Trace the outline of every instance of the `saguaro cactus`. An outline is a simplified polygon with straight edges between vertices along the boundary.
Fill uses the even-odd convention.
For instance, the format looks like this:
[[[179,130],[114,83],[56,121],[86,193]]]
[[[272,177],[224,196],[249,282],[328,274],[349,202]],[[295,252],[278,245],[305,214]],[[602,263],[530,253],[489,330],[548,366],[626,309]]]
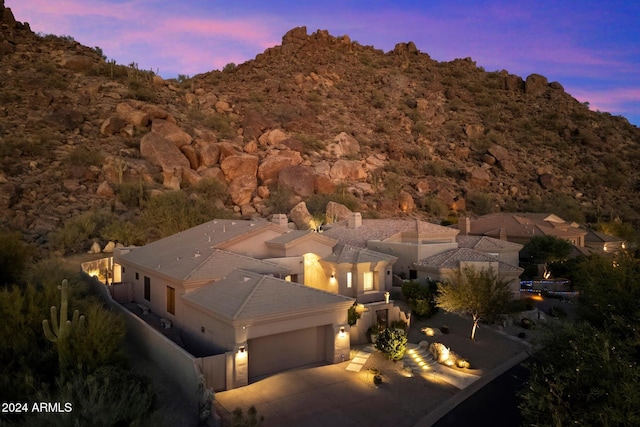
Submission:
[[[69,287],[67,279],[63,279],[61,286],[61,297],[60,316],[58,321],[57,306],[51,306],[51,326],[46,318],[42,323],[45,336],[50,341],[56,344],[58,350],[60,369],[61,373],[65,372],[68,365],[70,354],[69,338],[72,330],[81,329],[84,325],[85,315],[80,316],[79,311],[75,310],[72,317],[72,320],[68,320],[68,292]]]

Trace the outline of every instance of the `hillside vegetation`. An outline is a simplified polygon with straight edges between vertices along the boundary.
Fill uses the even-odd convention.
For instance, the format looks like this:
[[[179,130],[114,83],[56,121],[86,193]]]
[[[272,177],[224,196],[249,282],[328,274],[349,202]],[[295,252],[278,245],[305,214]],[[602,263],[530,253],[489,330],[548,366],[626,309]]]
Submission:
[[[523,78],[504,71],[485,71],[469,58],[437,63],[411,43],[398,43],[389,53],[320,31],[309,35],[306,28],[295,28],[283,36],[281,45],[266,50],[251,61],[195,76],[166,80],[133,64],[119,65],[103,56],[101,49],[82,46],[69,36],[34,35],[27,23],[18,22],[0,0],[0,228],[19,232],[42,248],[73,252],[86,251],[91,239],[140,244],[214,217],[256,218],[287,211],[304,201],[312,216],[322,219],[327,200],[336,200],[371,217],[416,216],[435,221],[454,221],[460,213],[482,214],[498,211],[552,211],[568,220],[591,223],[619,219],[637,226],[640,222],[640,173],[636,165],[640,154],[640,130],[624,118],[593,111],[564,91],[562,85],[535,74]]]

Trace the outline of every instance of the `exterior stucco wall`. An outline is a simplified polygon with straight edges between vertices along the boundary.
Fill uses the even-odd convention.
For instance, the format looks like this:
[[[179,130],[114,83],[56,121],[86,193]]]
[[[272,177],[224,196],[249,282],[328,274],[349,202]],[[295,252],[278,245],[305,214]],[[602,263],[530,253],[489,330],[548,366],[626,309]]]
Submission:
[[[413,264],[427,257],[441,253],[451,249],[457,248],[457,242],[416,244],[392,242],[370,241],[367,244],[368,249],[398,257],[397,261],[393,265],[393,273],[397,275],[402,273],[408,276],[410,270],[414,268]]]

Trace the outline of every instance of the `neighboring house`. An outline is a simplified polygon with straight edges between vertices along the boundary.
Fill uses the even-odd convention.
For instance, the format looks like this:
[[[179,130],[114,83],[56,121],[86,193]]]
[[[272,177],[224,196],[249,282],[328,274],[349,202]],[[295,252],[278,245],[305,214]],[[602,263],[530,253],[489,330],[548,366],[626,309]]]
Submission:
[[[420,272],[418,277],[426,277],[432,280],[443,281],[456,272],[468,267],[472,267],[478,270],[485,270],[492,269],[500,279],[509,282],[513,298],[519,298],[520,294],[520,282],[519,278],[524,270],[516,265],[511,264],[500,260],[498,255],[494,255],[468,248],[459,248],[445,251],[445,252],[426,258],[414,264],[416,269]]]
[[[585,229],[586,233],[585,240],[585,245],[586,247],[599,252],[614,253],[626,249],[626,242],[624,239],[614,236],[605,234],[588,229]]]
[[[522,244],[515,243],[486,236],[476,236],[459,234],[456,239],[459,248],[466,248],[475,250],[495,257],[500,261],[510,264],[517,267],[519,263],[519,254],[523,247]]]
[[[586,232],[575,223],[565,221],[556,215],[547,213],[496,213],[482,216],[474,219],[466,218],[459,219],[458,228],[461,235],[475,235],[492,237],[525,245],[534,236],[553,236],[567,240],[577,247],[584,247]]]
[[[338,222],[324,227],[323,235],[331,237],[343,244],[367,249],[396,257],[397,261],[393,265],[393,273],[411,279],[417,278],[417,272],[414,267],[414,263],[434,254],[458,247],[456,239],[459,230],[413,219],[408,220],[398,219],[362,219],[361,213],[352,213],[347,221]]]

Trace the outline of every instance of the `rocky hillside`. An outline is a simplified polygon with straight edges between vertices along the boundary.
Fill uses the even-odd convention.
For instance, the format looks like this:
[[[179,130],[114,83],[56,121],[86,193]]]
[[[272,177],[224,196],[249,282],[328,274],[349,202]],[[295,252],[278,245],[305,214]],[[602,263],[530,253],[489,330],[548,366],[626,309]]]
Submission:
[[[293,209],[292,215],[299,223],[309,210],[317,218],[331,199],[371,216],[415,215],[438,221],[466,212],[480,214],[498,210],[551,211],[580,222],[619,218],[639,224],[640,130],[623,118],[591,111],[564,91],[562,85],[535,74],[524,79],[504,71],[486,72],[469,58],[437,63],[411,43],[398,43],[393,51],[387,53],[320,30],[310,35],[304,27],[290,30],[279,45],[240,65],[229,64],[223,70],[167,81],[132,64],[125,66],[106,61],[99,50],[82,46],[69,37],[34,35],[27,23],[18,22],[0,0],[0,228],[22,231],[27,239],[47,247],[52,232],[86,212],[104,212],[121,223],[137,223],[153,199],[172,190],[182,190],[188,203],[208,202],[210,215],[250,218]],[[140,241],[154,237],[148,229]]]

